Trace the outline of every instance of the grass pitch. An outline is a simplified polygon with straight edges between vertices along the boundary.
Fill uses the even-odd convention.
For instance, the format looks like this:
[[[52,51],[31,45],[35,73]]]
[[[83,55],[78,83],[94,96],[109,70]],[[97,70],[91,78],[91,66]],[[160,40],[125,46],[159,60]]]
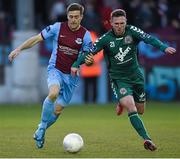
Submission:
[[[9,157],[20,158],[42,157],[51,158],[51,157],[58,158],[122,158],[127,157],[131,158],[135,157],[137,158],[141,157],[146,158],[150,157],[152,158],[156,157],[161,158],[165,157],[172,158],[180,157],[180,103],[165,103],[149,102],[147,104],[146,111],[142,118],[147,129],[153,140],[157,144],[158,148],[157,151],[153,152],[148,151],[143,148],[143,141],[136,133],[130,124],[126,113],[119,117],[115,115],[115,105],[111,104],[103,105],[89,105],[73,106],[66,108],[56,123],[47,130],[45,145],[43,149],[36,149],[32,136],[36,128],[40,118],[41,109],[41,105],[28,105],[24,107],[16,105],[5,105],[0,107],[0,157],[11,158]],[[69,154],[63,150],[62,142],[65,135],[72,132],[78,133],[83,137],[85,145],[81,152],[75,154]]]

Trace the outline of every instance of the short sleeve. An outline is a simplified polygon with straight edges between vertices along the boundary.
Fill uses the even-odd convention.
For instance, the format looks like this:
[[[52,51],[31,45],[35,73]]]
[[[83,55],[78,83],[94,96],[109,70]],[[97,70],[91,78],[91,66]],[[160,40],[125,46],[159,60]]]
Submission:
[[[58,31],[60,28],[60,23],[56,22],[58,23],[56,23],[52,25],[47,26],[46,28],[41,31],[41,36],[42,36],[44,40],[54,36],[58,33]]]
[[[92,46],[92,42],[91,35],[89,31],[86,31],[85,36],[84,34],[83,42],[82,51],[84,52],[88,52]]]

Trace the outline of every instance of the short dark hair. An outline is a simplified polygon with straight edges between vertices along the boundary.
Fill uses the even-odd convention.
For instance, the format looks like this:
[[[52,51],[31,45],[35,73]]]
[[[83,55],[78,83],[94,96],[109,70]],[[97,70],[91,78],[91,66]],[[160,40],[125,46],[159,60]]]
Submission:
[[[116,17],[122,16],[126,17],[126,12],[124,10],[120,9],[115,9],[115,10],[111,12],[111,18]]]
[[[81,16],[84,12],[84,7],[81,5],[77,3],[74,3],[70,4],[67,8],[67,13],[70,11],[76,11],[76,10],[80,11]]]

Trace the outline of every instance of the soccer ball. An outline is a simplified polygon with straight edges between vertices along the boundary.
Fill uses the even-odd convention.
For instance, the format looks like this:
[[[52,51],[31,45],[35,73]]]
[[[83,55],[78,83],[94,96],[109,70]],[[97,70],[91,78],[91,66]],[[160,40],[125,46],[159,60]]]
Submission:
[[[71,153],[76,153],[80,151],[84,145],[83,139],[82,138],[79,134],[75,133],[69,133],[71,134],[67,134],[64,138],[63,143],[64,150]]]

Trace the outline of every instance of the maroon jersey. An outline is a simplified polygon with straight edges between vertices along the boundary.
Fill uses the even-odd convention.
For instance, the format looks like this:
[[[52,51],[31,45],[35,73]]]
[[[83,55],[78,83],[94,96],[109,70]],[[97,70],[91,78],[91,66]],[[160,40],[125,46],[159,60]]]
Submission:
[[[65,23],[56,23],[47,27],[41,33],[42,37],[45,39],[52,37],[54,41],[53,42],[53,49],[51,57],[49,62],[49,66],[52,66],[56,68],[64,73],[69,74],[70,72],[71,65],[76,61],[80,53],[81,53],[84,51],[88,51],[90,48],[92,44],[90,33],[83,27],[82,26],[76,31],[71,31],[69,27],[67,22],[63,22]]]

